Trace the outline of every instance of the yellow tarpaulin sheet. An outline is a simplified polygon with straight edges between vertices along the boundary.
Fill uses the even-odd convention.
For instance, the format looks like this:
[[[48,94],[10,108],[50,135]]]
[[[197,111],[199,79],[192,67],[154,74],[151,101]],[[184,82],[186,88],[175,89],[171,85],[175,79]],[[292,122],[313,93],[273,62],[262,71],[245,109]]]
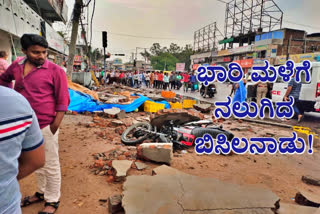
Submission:
[[[90,73],[91,71],[92,78],[96,84],[97,88],[98,87],[100,86],[99,82],[96,78],[94,73],[91,69]]]

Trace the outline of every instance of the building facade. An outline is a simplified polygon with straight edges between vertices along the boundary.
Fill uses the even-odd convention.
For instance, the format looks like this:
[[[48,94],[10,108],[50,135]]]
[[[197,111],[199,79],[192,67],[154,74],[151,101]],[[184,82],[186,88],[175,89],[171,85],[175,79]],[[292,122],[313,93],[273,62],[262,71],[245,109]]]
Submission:
[[[67,11],[67,7],[64,1],[58,0],[44,0],[35,2],[26,0],[27,1],[19,0],[0,0],[0,50],[6,50],[9,54],[8,62],[10,63],[20,56],[24,56],[20,43],[20,39],[23,34],[28,33],[37,34],[46,37],[49,45],[48,54],[48,59],[60,65],[61,65],[68,53],[68,46],[64,39],[53,29],[51,25],[53,21],[65,21]],[[34,4],[41,1],[37,10],[33,9]],[[46,7],[46,13],[41,13],[41,7]],[[64,18],[62,18],[62,14],[64,14]]]

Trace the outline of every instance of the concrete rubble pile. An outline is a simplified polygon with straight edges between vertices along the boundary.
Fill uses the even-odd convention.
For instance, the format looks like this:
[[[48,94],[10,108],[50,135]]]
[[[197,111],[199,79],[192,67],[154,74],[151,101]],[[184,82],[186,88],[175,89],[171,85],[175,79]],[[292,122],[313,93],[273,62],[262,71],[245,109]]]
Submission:
[[[231,214],[235,213],[240,214],[318,214],[320,210],[319,208],[295,205],[280,202],[279,197],[269,190],[259,187],[251,185],[240,185],[222,181],[212,178],[203,178],[187,174],[165,165],[153,169],[152,176],[148,175],[136,176],[129,176],[123,186],[123,193],[120,195],[116,195],[109,198],[109,213],[147,213],[151,214],[162,213],[173,213],[177,214],[181,213],[214,214]]]

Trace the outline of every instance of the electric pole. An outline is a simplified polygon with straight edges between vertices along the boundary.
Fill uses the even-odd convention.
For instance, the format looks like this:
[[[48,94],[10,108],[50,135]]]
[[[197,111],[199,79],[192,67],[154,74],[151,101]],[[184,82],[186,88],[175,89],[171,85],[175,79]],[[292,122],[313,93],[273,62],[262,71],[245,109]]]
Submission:
[[[78,34],[79,22],[83,5],[83,1],[81,0],[76,0],[74,7],[73,14],[73,21],[71,39],[69,49],[69,54],[67,66],[67,75],[72,81],[72,76],[74,59],[76,47],[76,43]]]
[[[292,37],[292,35],[291,35],[289,40],[288,41],[287,49],[286,60],[289,60],[290,49]]]

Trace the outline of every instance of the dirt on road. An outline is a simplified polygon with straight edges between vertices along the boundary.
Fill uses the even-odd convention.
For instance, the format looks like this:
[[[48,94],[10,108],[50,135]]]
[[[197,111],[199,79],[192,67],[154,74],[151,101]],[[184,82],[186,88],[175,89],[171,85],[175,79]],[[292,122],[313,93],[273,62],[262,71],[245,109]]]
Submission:
[[[122,192],[122,183],[107,183],[107,176],[95,175],[90,167],[94,162],[93,154],[107,151],[117,146],[125,147],[120,141],[120,135],[114,132],[116,130],[109,127],[87,127],[85,124],[92,122],[93,116],[75,115],[66,115],[61,126],[59,138],[61,170],[62,174],[61,201],[57,214],[75,214],[108,213],[107,201],[103,200],[111,196]],[[303,175],[320,175],[320,157],[319,153],[316,149],[313,155],[303,154],[305,155],[233,155],[229,156],[217,155],[197,155],[191,148],[186,154],[182,153],[175,153],[171,167],[190,174],[203,177],[211,177],[230,182],[240,184],[254,184],[271,190],[280,197],[281,201],[289,203],[294,203],[293,199],[299,189],[303,189],[314,192],[320,191],[319,187],[310,186],[300,181]],[[256,124],[240,123],[235,120],[228,120],[222,123],[226,130],[230,130],[236,127],[249,127],[248,131],[231,131],[238,137],[260,137],[268,133],[277,136],[290,136],[292,131],[288,129]],[[32,194],[36,191],[36,180],[33,174],[20,182],[22,197]],[[134,169],[130,169],[128,175],[152,175],[152,169],[160,165],[159,164],[146,162],[149,167],[143,171],[138,171]],[[39,203],[22,209],[24,214],[35,214],[43,208],[44,203]],[[101,136],[101,132],[111,135]],[[136,113],[131,113],[130,116],[134,118]]]

